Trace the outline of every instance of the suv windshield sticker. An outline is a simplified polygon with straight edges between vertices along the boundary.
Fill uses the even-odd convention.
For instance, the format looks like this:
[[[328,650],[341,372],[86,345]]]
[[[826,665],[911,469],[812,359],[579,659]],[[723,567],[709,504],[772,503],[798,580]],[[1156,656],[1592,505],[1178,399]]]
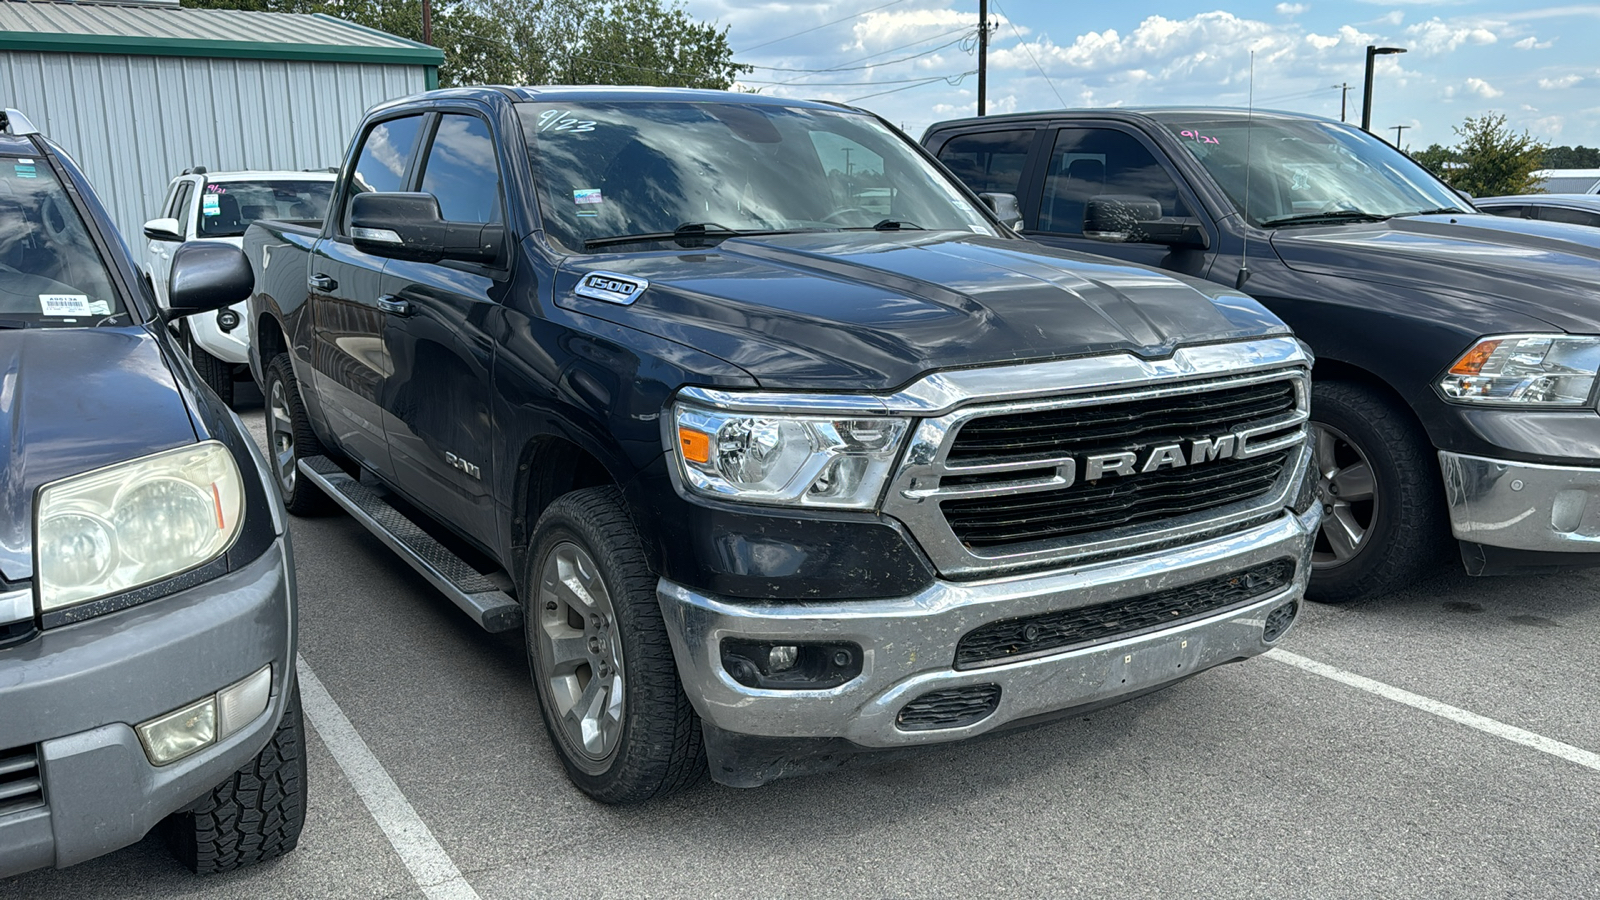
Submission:
[[[40,294],[39,299],[42,314],[50,316],[86,316],[92,314],[87,295],[81,294]]]
[[[575,189],[573,192],[573,199],[575,204],[599,204],[603,202],[602,192],[601,189]]]
[[[37,170],[32,160],[19,160],[13,164],[14,174],[19,178],[37,178]]]
[[[592,132],[597,122],[590,120],[580,120],[564,110],[549,110],[544,112],[539,116],[537,129],[539,133],[580,132]]]
[[[206,216],[216,216],[221,214],[219,195],[208,193],[202,196],[202,213]]]

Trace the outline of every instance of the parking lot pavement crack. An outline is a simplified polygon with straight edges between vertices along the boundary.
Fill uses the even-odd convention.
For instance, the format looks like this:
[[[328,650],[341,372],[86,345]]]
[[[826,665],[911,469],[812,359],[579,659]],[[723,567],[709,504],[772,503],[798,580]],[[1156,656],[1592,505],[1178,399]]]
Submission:
[[[1600,754],[1553,739],[1491,718],[1456,707],[1280,649],[1268,651],[1265,657],[1460,724],[1501,739],[1551,755],[1600,773]]]
[[[475,891],[303,658],[296,658],[304,714],[413,877],[429,900],[480,900]]]

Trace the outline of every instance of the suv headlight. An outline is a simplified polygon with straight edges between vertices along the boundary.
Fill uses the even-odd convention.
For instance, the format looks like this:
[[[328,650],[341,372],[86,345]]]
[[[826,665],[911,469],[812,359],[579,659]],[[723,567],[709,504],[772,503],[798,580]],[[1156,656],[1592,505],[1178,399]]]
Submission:
[[[36,509],[35,547],[41,611],[48,611],[114,594],[168,578],[218,558],[233,543],[242,523],[244,502],[242,479],[232,454],[219,442],[207,441],[63,479],[40,488]]]
[[[1588,403],[1600,365],[1600,336],[1528,334],[1493,336],[1482,340],[1454,363],[1438,386],[1447,398],[1460,402],[1558,407],[1578,407]]]
[[[869,509],[876,504],[908,431],[908,420],[883,417],[803,416],[762,412],[731,412],[715,410],[680,401],[672,407],[675,456],[684,484],[697,494],[733,500],[793,506]]]

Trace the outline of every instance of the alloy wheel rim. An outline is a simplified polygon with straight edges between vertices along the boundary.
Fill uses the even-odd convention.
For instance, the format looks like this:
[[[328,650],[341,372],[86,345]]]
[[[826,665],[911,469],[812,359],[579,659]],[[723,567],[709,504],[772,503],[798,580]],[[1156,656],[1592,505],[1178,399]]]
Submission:
[[[291,416],[287,404],[285,387],[281,380],[273,380],[267,405],[268,435],[277,476],[284,493],[293,493],[297,478],[294,435]]]
[[[621,740],[625,701],[624,658],[611,597],[595,560],[584,548],[570,541],[559,543],[547,554],[541,567],[535,637],[538,643],[537,676],[560,731],[580,768],[594,775],[603,772]]]
[[[1380,502],[1370,461],[1360,447],[1341,431],[1321,423],[1311,423],[1315,439],[1313,457],[1318,479],[1316,500],[1323,505],[1324,516],[1312,554],[1313,568],[1332,569],[1349,563],[1365,549],[1380,510]]]

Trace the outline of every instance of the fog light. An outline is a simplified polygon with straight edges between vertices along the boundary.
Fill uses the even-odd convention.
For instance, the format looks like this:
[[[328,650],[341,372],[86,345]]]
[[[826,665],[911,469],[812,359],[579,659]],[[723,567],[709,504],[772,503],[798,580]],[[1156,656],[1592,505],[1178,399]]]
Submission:
[[[258,717],[266,709],[270,698],[271,678],[271,667],[267,666],[244,680],[218,693],[219,738],[229,736]]]
[[[846,642],[778,644],[769,642],[729,639],[722,642],[721,653],[723,666],[733,680],[747,687],[782,690],[811,690],[835,687],[856,678],[862,671],[862,652],[857,644]]]
[[[151,761],[157,765],[164,765],[188,755],[212,743],[216,738],[216,708],[215,697],[208,697],[198,702],[140,725],[136,729]]]
[[[792,645],[776,645],[771,648],[768,655],[768,671],[775,673],[786,671],[794,668],[798,660],[799,654],[799,647]]]

